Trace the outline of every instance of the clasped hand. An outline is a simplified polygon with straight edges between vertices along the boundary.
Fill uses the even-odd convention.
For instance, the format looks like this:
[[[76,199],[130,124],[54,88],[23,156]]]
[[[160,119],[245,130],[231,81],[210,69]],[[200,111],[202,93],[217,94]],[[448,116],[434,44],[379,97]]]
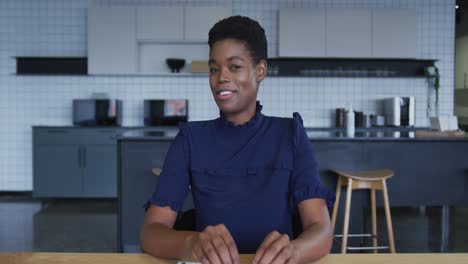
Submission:
[[[222,224],[214,226],[207,226],[204,230],[193,237],[192,244],[192,255],[204,264],[226,264],[230,263],[235,264],[239,264],[239,254],[235,243],[228,229]],[[269,233],[258,249],[252,261],[252,264],[270,264],[297,263],[298,255],[293,244],[291,242],[288,235],[274,231]]]

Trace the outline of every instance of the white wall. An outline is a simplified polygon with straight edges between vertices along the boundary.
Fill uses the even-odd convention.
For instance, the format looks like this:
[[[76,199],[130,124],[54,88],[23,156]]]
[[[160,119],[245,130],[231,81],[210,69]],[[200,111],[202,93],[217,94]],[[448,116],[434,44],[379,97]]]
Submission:
[[[215,118],[218,112],[210,94],[207,77],[101,77],[15,76],[15,56],[87,56],[86,38],[87,9],[91,4],[102,5],[121,5],[136,4],[159,5],[232,5],[233,13],[249,16],[259,21],[265,28],[269,44],[269,57],[278,55],[277,12],[279,7],[330,8],[375,8],[379,9],[406,8],[415,10],[417,14],[417,44],[418,58],[437,58],[441,76],[440,114],[453,114],[454,67],[454,0],[323,0],[221,1],[184,1],[178,0],[151,1],[111,0],[105,1],[69,0],[0,0],[0,121],[0,190],[32,190],[32,144],[31,125],[71,125],[71,99],[88,97],[94,92],[105,92],[124,101],[124,126],[142,125],[142,100],[146,98],[188,98],[190,102],[190,120],[197,120]],[[306,126],[322,127],[333,126],[333,108],[346,106],[346,102],[352,101],[355,109],[374,114],[380,109],[375,100],[390,96],[416,96],[416,126],[427,125],[426,110],[428,91],[424,78],[269,78],[262,84],[259,97],[264,106],[264,114],[290,117],[295,110],[302,114]]]

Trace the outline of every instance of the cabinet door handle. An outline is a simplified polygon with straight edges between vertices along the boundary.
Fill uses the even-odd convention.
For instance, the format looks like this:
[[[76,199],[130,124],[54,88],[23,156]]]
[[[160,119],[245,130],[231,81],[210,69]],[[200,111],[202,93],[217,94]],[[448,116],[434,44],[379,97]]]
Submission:
[[[81,145],[78,149],[78,167],[81,168],[82,166],[82,149]]]
[[[83,146],[83,168],[87,167],[86,166],[86,157],[87,159],[86,155],[87,157],[86,152],[86,147]]]
[[[467,73],[464,73],[464,87],[466,90],[467,86]]]

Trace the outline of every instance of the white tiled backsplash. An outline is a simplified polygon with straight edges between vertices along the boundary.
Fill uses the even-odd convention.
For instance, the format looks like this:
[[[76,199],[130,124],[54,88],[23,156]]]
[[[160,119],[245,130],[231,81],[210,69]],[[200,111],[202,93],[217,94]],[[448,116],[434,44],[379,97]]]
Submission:
[[[217,1],[148,1],[113,0],[103,1],[72,0],[0,0],[0,128],[0,191],[27,191],[32,189],[32,125],[71,125],[71,99],[89,97],[94,92],[105,92],[115,98],[122,99],[124,104],[124,126],[142,125],[142,100],[149,98],[188,98],[190,102],[190,120],[210,119],[217,117],[218,111],[210,93],[207,77],[141,77],[133,76],[121,77],[81,76],[77,77],[39,76],[15,76],[15,56],[87,56],[87,8],[91,5],[209,5],[232,6],[233,13],[249,16],[259,21],[267,31],[269,57],[277,56],[278,47],[278,7],[331,8],[374,8],[379,9],[406,8],[415,10],[417,14],[417,45],[418,57],[437,59],[441,77],[440,100],[440,114],[453,114],[455,0],[311,0],[296,1],[292,0],[254,1],[249,0]],[[379,111],[376,100],[391,96],[416,96],[416,126],[427,126],[426,110],[428,89],[424,78],[270,78],[262,83],[259,96],[266,115],[291,116],[293,111],[301,112],[306,126],[323,127],[333,126],[333,108],[346,106],[346,102],[352,102],[355,109],[369,113]]]

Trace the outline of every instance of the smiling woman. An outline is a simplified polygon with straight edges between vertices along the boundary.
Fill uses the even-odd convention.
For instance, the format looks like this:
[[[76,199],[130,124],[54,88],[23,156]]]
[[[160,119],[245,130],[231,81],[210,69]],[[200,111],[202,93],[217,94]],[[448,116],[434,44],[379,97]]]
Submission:
[[[168,151],[158,184],[147,204],[147,211],[141,233],[141,244],[144,251],[155,256],[169,258],[181,258],[194,257],[204,263],[239,263],[239,253],[255,253],[252,263],[293,263],[313,261],[327,254],[331,248],[332,235],[327,207],[332,207],[335,195],[321,185],[314,153],[298,113],[294,113],[292,118],[269,117],[262,114],[262,106],[256,99],[260,83],[267,75],[267,44],[264,30],[257,22],[247,17],[233,16],[220,21],[209,31],[209,82],[214,99],[220,110],[220,117],[214,120],[191,122],[180,126],[180,131]],[[193,195],[196,213],[196,231],[174,231],[173,227],[190,187]],[[299,236],[293,237],[292,218],[298,216],[301,220],[303,230]]]
[[[260,82],[265,78],[267,65],[265,58],[256,64],[250,55],[245,43],[234,39],[230,38],[218,41],[211,45],[209,62],[210,74],[210,84],[213,95],[216,102],[221,111],[225,114],[226,118],[236,124],[242,124],[249,120],[255,113],[255,104]]]

